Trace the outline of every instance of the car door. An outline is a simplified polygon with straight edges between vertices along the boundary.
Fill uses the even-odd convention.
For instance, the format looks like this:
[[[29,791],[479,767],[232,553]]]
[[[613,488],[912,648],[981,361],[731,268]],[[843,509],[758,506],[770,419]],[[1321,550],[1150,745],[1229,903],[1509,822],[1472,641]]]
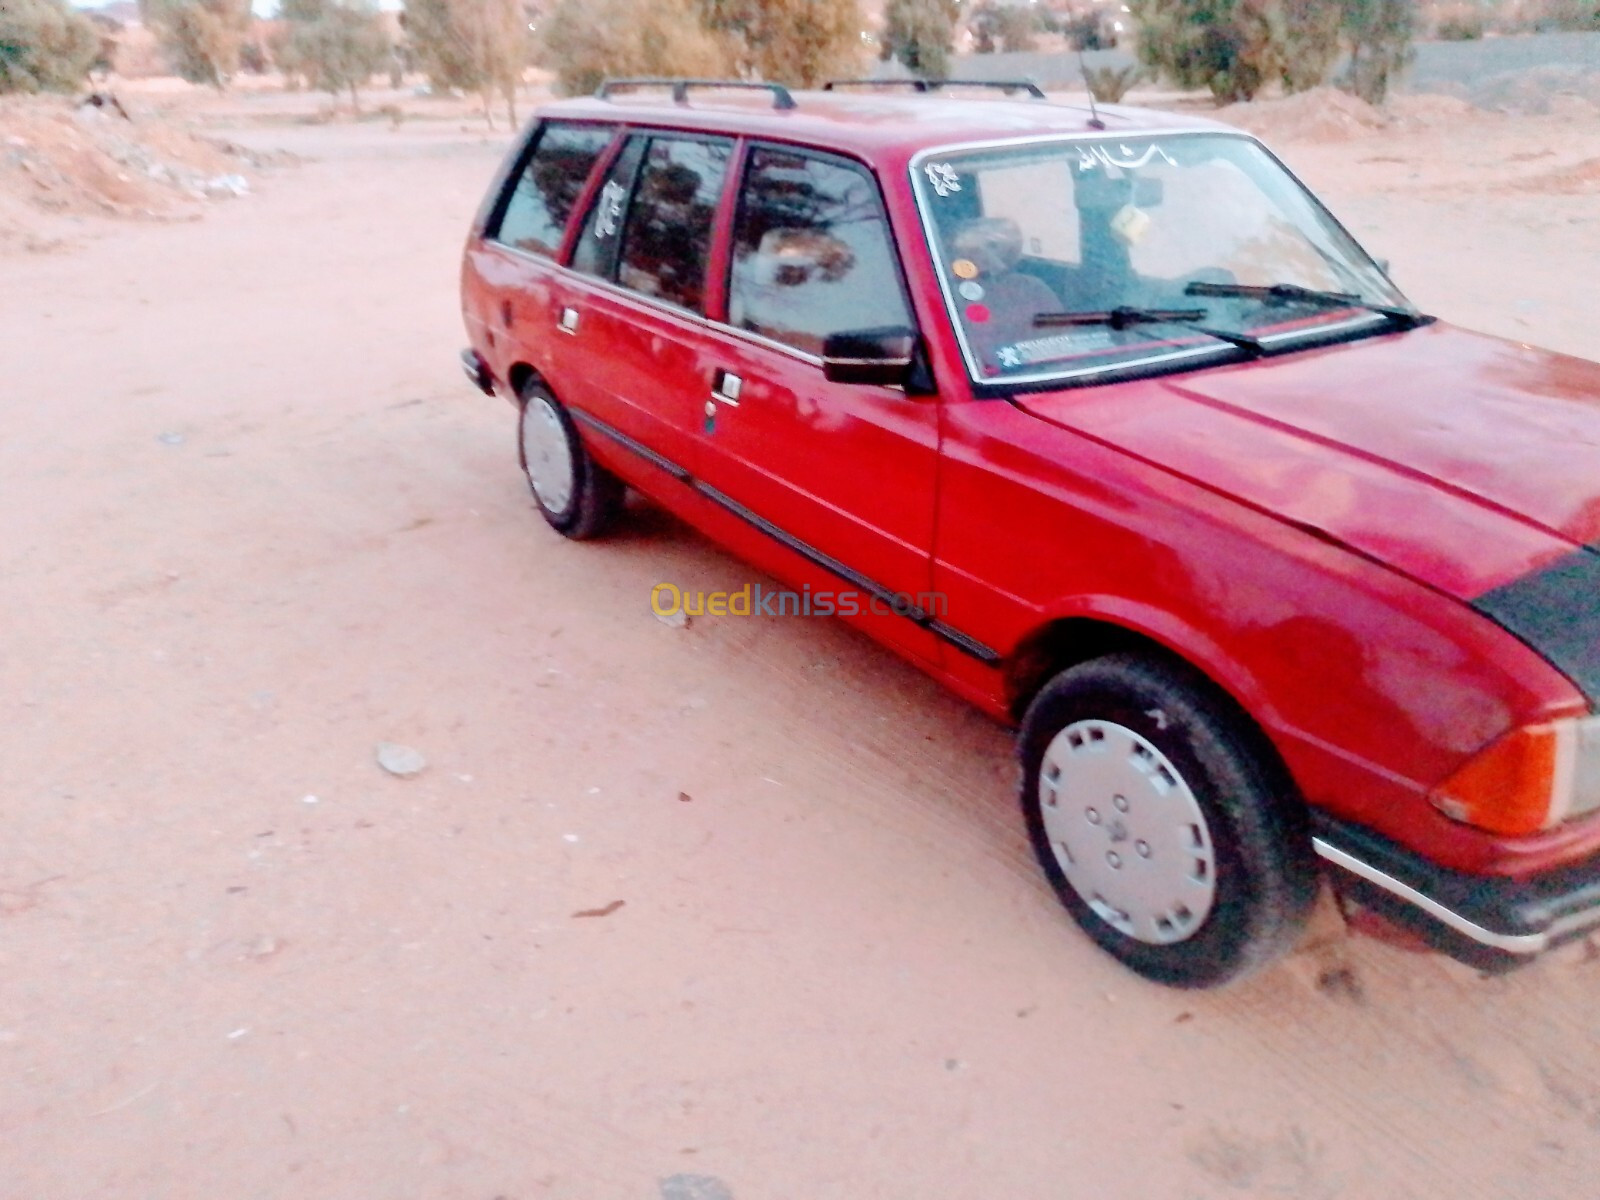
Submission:
[[[698,441],[690,465],[703,490],[757,529],[826,570],[836,584],[835,608],[918,658],[936,659],[939,641],[927,626],[947,616],[930,586],[939,432],[938,400],[893,386],[833,383],[823,376],[823,341],[831,334],[879,327],[915,325],[877,181],[860,163],[817,151],[754,142],[745,152],[728,249],[726,317],[707,337],[710,353],[699,381]]]
[[[705,389],[700,382],[711,370],[705,338],[708,281],[714,229],[735,147],[733,139],[664,131],[637,131],[630,135],[597,190],[571,253],[567,298],[556,322],[565,335],[556,349],[562,360],[560,393],[576,416],[648,462],[683,477],[692,454],[695,425]]]
[[[563,273],[556,269],[568,228],[596,168],[616,136],[617,125],[547,120],[535,129],[487,217],[484,239],[469,246],[465,268],[476,302],[468,306],[466,317],[474,345],[488,346],[497,378],[506,379],[505,365],[518,360],[529,362],[547,376],[553,372],[553,333],[564,305]]]

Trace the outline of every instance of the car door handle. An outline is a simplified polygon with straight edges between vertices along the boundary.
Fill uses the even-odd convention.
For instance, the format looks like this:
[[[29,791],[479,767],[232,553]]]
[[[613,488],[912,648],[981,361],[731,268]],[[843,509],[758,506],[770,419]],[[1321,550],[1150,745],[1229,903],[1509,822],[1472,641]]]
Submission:
[[[739,399],[742,392],[742,378],[719,367],[713,379],[712,400],[735,407],[739,406]]]
[[[578,329],[580,318],[579,311],[571,307],[563,307],[558,320],[558,328],[563,332],[574,336]]]

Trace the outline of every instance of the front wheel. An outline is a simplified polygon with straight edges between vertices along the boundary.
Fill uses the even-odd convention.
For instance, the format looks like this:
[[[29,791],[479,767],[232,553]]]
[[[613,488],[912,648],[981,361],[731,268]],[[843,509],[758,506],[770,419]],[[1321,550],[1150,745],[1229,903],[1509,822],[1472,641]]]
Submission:
[[[613,523],[623,507],[625,488],[619,479],[591,457],[580,438],[570,413],[539,383],[524,386],[519,427],[519,458],[537,505],[548,524],[567,537],[580,540],[597,536]]]
[[[1262,737],[1205,679],[1181,664],[1149,656],[1118,653],[1068,669],[1051,680],[1030,705],[1021,729],[1022,805],[1036,855],[1065,907],[1096,943],[1139,974],[1167,985],[1194,988],[1220,986],[1278,958],[1297,941],[1315,899],[1318,876],[1302,805]]]

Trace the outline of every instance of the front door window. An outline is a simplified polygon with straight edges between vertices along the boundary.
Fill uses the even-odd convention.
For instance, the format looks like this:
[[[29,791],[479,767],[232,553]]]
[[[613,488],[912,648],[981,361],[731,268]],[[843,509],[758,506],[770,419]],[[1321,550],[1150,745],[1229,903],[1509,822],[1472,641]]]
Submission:
[[[892,243],[875,182],[861,167],[838,160],[766,146],[751,151],[735,227],[729,298],[729,323],[816,357],[829,334],[893,325],[909,326],[913,323],[902,289]]]

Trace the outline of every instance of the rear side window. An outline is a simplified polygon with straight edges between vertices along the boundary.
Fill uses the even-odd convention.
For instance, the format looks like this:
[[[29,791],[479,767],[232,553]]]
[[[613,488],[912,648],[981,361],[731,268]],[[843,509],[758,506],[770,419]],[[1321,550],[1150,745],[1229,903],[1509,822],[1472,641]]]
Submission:
[[[541,127],[533,153],[526,162],[507,201],[493,238],[522,251],[553,257],[558,253],[566,228],[595,164],[613,138],[614,127],[557,123],[546,123]]]
[[[702,314],[713,224],[732,152],[732,144],[679,138],[653,138],[643,160],[624,225],[617,281],[626,288]]]
[[[729,323],[812,355],[821,355],[824,339],[830,334],[892,325],[911,326],[912,320],[901,286],[896,257],[875,181],[862,168],[839,160],[760,146],[750,156],[736,220],[729,298]]]

